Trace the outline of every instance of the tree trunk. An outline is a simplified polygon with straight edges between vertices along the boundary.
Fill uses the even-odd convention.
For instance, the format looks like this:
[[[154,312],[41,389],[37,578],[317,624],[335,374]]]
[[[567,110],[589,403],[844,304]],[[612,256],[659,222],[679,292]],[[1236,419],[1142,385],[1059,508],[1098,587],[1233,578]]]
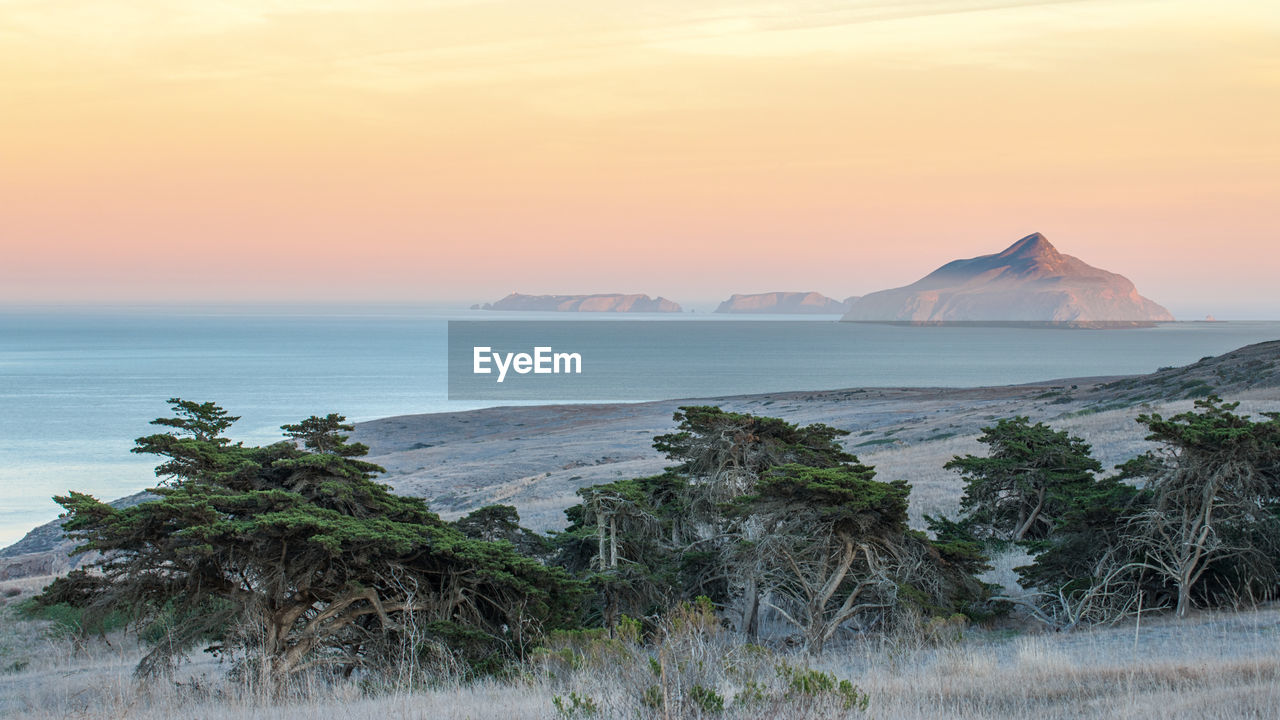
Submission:
[[[1020,524],[1015,533],[1014,541],[1021,541],[1026,534],[1037,520],[1045,502],[1046,489],[1042,488],[1038,491],[1037,503],[1029,515]]]
[[[743,612],[744,622],[743,630],[749,642],[754,643],[758,641],[759,630],[758,626],[759,616],[759,592],[756,580],[753,576],[748,582],[744,595],[744,608]]]
[[[805,647],[806,651],[812,654],[821,654],[825,643],[826,631],[825,623],[820,620],[808,627],[806,634],[806,643]]]
[[[609,523],[610,537],[610,558],[609,567],[613,568],[617,566],[618,557],[616,519],[611,514]]]
[[[1192,610],[1192,580],[1190,580],[1190,568],[1183,568],[1183,577],[1178,578],[1178,609],[1174,610],[1174,615],[1180,618],[1187,618],[1187,614]]]
[[[1180,582],[1178,588],[1178,597],[1175,615],[1179,618],[1185,618],[1191,608],[1190,585],[1184,582]]]
[[[606,544],[606,530],[604,522],[604,518],[597,512],[596,523],[597,521],[598,549],[598,567],[602,570],[607,567]]]

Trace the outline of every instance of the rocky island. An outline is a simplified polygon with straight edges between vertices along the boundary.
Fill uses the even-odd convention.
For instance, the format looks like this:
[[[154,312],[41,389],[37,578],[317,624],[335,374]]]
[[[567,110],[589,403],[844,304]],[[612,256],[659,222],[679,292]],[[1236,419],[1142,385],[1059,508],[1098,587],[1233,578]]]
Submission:
[[[512,293],[496,302],[471,307],[475,309],[509,311],[586,312],[599,312],[634,313],[645,312],[678,313],[683,311],[680,305],[663,297],[651,298],[646,294],[621,294],[557,295],[530,295],[518,293]]]
[[[751,294],[735,294],[720,304],[714,312],[728,314],[841,314],[848,310],[856,296],[840,301],[816,292],[770,292]]]
[[[1012,322],[1087,327],[1135,326],[1175,320],[1166,308],[1140,295],[1132,282],[1121,275],[1094,267],[1078,258],[1061,253],[1039,232],[1024,237],[1000,253],[950,262],[911,285],[872,293],[857,300],[843,317],[843,321],[902,322],[921,324]]]

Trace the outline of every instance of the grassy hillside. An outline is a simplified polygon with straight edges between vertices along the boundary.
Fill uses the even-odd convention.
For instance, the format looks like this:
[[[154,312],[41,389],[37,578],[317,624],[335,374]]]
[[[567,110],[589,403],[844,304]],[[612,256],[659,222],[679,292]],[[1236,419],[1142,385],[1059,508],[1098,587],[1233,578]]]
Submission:
[[[1271,716],[1280,700],[1280,609],[1242,613],[1204,613],[1181,622],[1159,617],[1073,634],[1038,634],[1034,629],[958,630],[898,637],[833,649],[817,657],[746,648],[715,634],[683,644],[682,658],[707,666],[702,682],[726,704],[724,713],[691,708],[680,717],[771,718],[867,717],[888,720],[1035,718],[1043,719],[1145,717],[1230,720]],[[531,662],[517,678],[466,684],[445,676],[435,683],[397,688],[372,686],[356,677],[334,685],[302,687],[284,698],[265,697],[249,686],[228,684],[216,662],[205,658],[181,667],[172,679],[139,686],[130,676],[140,651],[121,635],[77,645],[50,623],[23,619],[14,607],[42,583],[36,578],[0,585],[0,715],[38,720],[69,717],[162,720],[299,719],[321,717],[349,720],[451,719],[503,717],[512,720],[582,717],[613,718],[658,717],[642,703],[643,689],[658,684],[646,662],[584,661],[575,668],[557,661]],[[787,693],[787,682],[777,671],[784,665],[851,681],[867,699],[866,712],[846,708],[820,691],[794,693],[786,705],[748,704],[750,692]]]

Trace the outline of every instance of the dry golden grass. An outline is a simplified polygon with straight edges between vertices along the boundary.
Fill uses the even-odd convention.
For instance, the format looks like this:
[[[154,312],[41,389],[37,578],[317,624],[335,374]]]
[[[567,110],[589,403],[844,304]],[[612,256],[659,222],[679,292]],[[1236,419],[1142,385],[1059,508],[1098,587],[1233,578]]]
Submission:
[[[1180,622],[1169,617],[1145,618],[1138,633],[1133,624],[1068,634],[1037,634],[1029,630],[971,630],[961,640],[940,646],[915,635],[848,645],[811,658],[778,651],[761,657],[747,670],[725,670],[716,662],[740,650],[727,635],[684,645],[683,658],[708,665],[703,677],[726,701],[726,712],[702,715],[687,708],[671,717],[788,718],[863,717],[862,713],[830,705],[734,707],[747,679],[776,683],[773,670],[779,662],[808,666],[854,682],[871,699],[865,716],[885,720],[1033,718],[1215,718],[1225,720],[1272,717],[1280,703],[1280,610],[1273,608],[1241,613],[1204,613]],[[274,700],[223,680],[224,667],[202,658],[182,668],[175,679],[138,685],[130,675],[140,649],[117,635],[109,645],[97,640],[78,650],[69,641],[49,636],[46,625],[17,618],[10,597],[1,611],[4,641],[0,657],[0,714],[37,720],[57,718],[123,718],[145,720],[229,720],[233,718],[359,720],[499,718],[510,720],[561,718],[552,699],[575,693],[596,703],[599,718],[660,717],[637,701],[637,687],[654,681],[645,661],[589,663],[578,669],[552,673],[543,665],[531,665],[519,680],[461,683],[449,680],[408,691],[366,692],[358,681],[303,686],[285,700]],[[997,560],[997,576],[1021,560],[1011,556]],[[39,583],[26,581],[21,589],[26,596]],[[24,657],[28,663],[15,670],[13,663]],[[15,583],[0,583],[0,595]]]

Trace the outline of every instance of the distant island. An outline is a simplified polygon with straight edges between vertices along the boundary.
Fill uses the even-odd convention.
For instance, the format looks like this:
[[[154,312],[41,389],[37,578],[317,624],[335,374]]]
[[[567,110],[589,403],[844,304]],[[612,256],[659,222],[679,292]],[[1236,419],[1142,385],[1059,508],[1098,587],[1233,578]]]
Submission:
[[[714,313],[739,314],[840,314],[846,312],[857,298],[856,296],[840,301],[816,292],[769,292],[752,294],[735,294],[718,306]]]
[[[916,324],[1029,322],[1080,327],[1136,326],[1175,320],[1164,307],[1140,295],[1132,282],[1120,275],[1093,267],[1075,257],[1061,253],[1038,231],[1021,239],[1000,253],[949,262],[912,285],[872,293],[857,300],[843,317],[843,321],[904,322]]]
[[[508,311],[589,312],[638,313],[643,312],[678,313],[683,311],[679,304],[661,297],[651,298],[645,294],[538,295],[512,293],[497,302],[471,306],[474,309]]]

